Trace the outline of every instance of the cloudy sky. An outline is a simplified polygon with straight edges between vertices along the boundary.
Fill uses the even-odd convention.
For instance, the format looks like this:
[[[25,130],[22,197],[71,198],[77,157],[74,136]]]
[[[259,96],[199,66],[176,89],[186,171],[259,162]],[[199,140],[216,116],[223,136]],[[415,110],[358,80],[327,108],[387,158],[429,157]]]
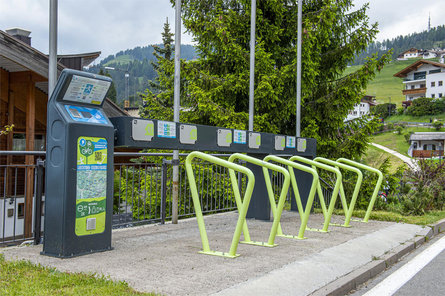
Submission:
[[[101,59],[124,49],[147,45],[161,42],[161,30],[167,17],[171,23],[172,32],[174,29],[174,11],[169,0],[65,0],[58,1],[59,11],[59,33],[58,48],[59,54],[65,54],[85,52],[102,51]],[[357,6],[370,2],[369,14],[371,22],[379,22],[380,32],[377,40],[382,40],[425,30],[428,24],[428,15],[431,14],[431,27],[445,24],[441,15],[445,9],[445,0],[439,0],[423,2],[411,0],[354,0]],[[31,31],[32,45],[43,53],[48,53],[48,38],[49,0],[0,0],[0,30],[18,27]],[[191,36],[183,33],[182,37],[183,43],[191,43]]]

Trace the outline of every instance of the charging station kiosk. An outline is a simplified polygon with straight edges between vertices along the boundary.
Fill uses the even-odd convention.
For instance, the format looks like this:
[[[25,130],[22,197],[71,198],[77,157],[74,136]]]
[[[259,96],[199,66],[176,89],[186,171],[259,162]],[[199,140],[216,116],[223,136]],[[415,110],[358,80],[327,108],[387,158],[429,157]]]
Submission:
[[[114,127],[105,114],[102,108],[105,97],[111,84],[111,79],[107,77],[84,72],[66,69],[62,72],[48,103],[47,112],[47,148],[46,152],[45,201],[45,216],[44,245],[42,254],[57,257],[70,257],[87,253],[111,250],[111,227],[113,204],[113,171]]]

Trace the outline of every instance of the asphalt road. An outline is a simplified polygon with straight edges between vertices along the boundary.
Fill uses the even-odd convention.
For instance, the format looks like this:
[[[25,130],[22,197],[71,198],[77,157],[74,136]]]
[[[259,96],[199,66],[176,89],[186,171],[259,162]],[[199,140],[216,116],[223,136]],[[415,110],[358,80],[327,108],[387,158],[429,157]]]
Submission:
[[[400,261],[375,278],[365,283],[357,290],[350,293],[349,295],[356,296],[372,296],[377,295],[381,296],[386,295],[406,296],[417,295],[440,296],[445,295],[445,234],[441,234],[411,253],[406,256]],[[433,258],[428,264],[428,257]],[[391,286],[393,287],[391,292]]]

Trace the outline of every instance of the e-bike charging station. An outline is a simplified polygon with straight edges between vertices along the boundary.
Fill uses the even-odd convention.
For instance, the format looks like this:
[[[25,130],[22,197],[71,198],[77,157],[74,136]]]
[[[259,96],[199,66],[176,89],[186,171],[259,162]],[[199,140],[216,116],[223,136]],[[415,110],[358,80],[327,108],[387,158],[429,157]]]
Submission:
[[[47,118],[47,139],[45,189],[46,187],[45,214],[44,245],[42,254],[57,257],[69,257],[111,249],[111,228],[113,193],[113,172],[114,128],[102,109],[104,99],[111,84],[111,78],[73,70],[63,70],[48,103]]]
[[[111,228],[113,196],[113,157],[114,147],[129,148],[140,148],[223,152],[234,153],[244,153],[261,159],[268,155],[298,155],[314,159],[316,152],[316,140],[312,139],[201,125],[172,122],[159,120],[124,117],[107,118],[102,109],[103,101],[111,83],[110,78],[74,70],[63,70],[48,104],[47,136],[46,185],[44,246],[42,254],[57,257],[69,257],[111,249]],[[253,193],[247,217],[263,220],[270,220],[271,206],[262,168],[252,163],[247,163],[257,180]],[[295,171],[302,201],[306,203],[311,181],[312,176],[301,171]]]
[[[298,155],[312,159],[316,157],[316,140],[311,138],[298,138],[290,136],[225,128],[195,124],[171,122],[152,119],[146,119],[127,117],[114,117],[110,119],[117,131],[116,135],[115,146],[122,148],[140,148],[205,151],[228,153],[243,153],[261,159],[268,155],[286,155],[291,156]],[[248,162],[246,166],[253,172],[256,181],[248,211],[246,217],[270,221],[271,208],[262,167]],[[306,204],[313,176],[300,170],[294,170],[303,203]],[[295,202],[292,198],[292,209],[297,210]]]

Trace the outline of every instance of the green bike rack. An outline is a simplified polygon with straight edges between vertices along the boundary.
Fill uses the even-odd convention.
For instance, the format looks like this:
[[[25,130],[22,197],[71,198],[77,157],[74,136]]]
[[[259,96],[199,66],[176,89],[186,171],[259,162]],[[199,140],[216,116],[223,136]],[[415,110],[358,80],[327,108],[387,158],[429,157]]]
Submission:
[[[322,162],[329,165],[351,171],[357,174],[357,179],[353,194],[349,206],[347,204],[346,200],[342,198],[346,204],[342,206],[347,209],[345,212],[345,224],[339,224],[331,223],[331,225],[338,226],[347,227],[351,227],[350,222],[355,205],[358,194],[362,183],[363,175],[361,171],[355,167],[351,166],[321,157],[317,157],[313,160],[317,162]],[[343,183],[342,181],[340,188],[340,192],[341,196],[346,197],[344,190]]]
[[[189,154],[186,159],[185,164],[187,175],[189,182],[194,206],[201,238],[203,247],[203,250],[199,253],[210,255],[221,256],[231,258],[239,256],[236,252],[245,220],[246,215],[249,205],[255,181],[252,171],[244,167],[198,151],[194,151]],[[230,249],[228,253],[210,250],[210,248],[202,212],[194,175],[191,163],[194,158],[198,158],[242,173],[247,175],[248,181],[244,198],[239,211],[239,215],[232,241]],[[232,188],[234,188],[234,192],[238,191],[238,197],[239,195],[239,190],[237,186]]]
[[[240,243],[262,246],[271,247],[277,246],[274,243],[284,206],[286,195],[287,195],[290,183],[290,176],[288,171],[284,168],[244,154],[236,153],[229,157],[228,161],[233,163],[235,160],[240,159],[262,167],[269,199],[274,219],[268,240],[267,242],[259,242],[251,240],[246,221],[243,227],[244,240]],[[284,176],[283,186],[278,201],[278,205],[275,204],[275,200],[269,173],[268,169],[282,173]],[[236,187],[237,183],[235,173],[233,169],[229,169],[229,173],[231,180],[234,193],[239,213],[241,211],[242,203],[239,192]]]
[[[315,194],[317,186],[319,180],[317,171],[313,168],[298,164],[277,156],[270,155],[264,158],[264,162],[272,161],[283,164],[288,166],[293,189],[300,217],[301,223],[298,235],[296,236],[283,234],[283,233],[279,224],[277,236],[289,238],[301,239],[305,239],[304,235],[307,225]],[[312,174],[313,179],[307,202],[305,209],[303,208],[293,168],[301,170],[306,172]]]
[[[383,180],[383,174],[377,169],[351,160],[343,158],[338,158],[337,162],[345,163],[349,165],[357,167],[377,174],[378,176],[378,180],[377,182],[373,193],[369,204],[364,218],[361,222],[367,223],[368,221],[373,207],[379,191]]]
[[[332,172],[336,174],[336,180],[331,200],[327,210],[324,200],[323,194],[321,188],[320,182],[318,182],[317,189],[318,194],[324,217],[323,229],[309,228],[306,229],[310,231],[324,232],[328,232],[328,229],[334,208],[337,197],[339,194],[339,190],[341,185],[342,179],[342,175],[339,169],[332,167],[328,165],[324,164],[299,156],[294,156],[289,159],[293,162],[297,161],[305,163],[311,165],[313,168],[316,167]],[[344,196],[340,196],[342,200],[342,203],[345,208],[346,205],[346,199],[343,202]],[[347,211],[347,206],[344,210]]]

